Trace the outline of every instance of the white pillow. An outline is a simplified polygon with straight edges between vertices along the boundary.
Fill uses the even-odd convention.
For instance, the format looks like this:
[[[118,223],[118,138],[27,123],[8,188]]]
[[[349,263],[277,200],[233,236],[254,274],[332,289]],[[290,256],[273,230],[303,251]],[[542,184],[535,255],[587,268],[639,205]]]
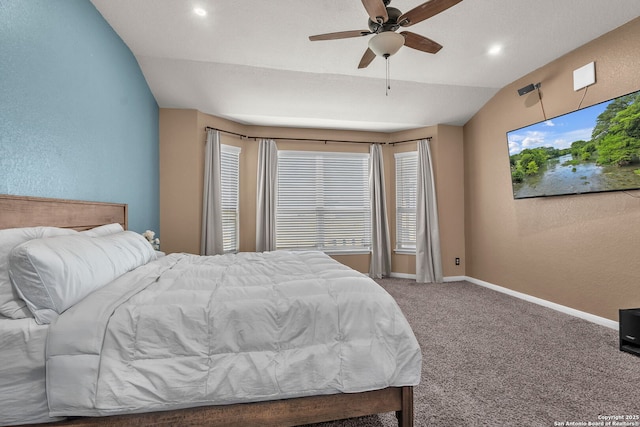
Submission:
[[[92,237],[96,237],[108,235],[124,231],[123,226],[119,223],[114,223],[112,224],[108,224],[100,226],[87,230],[82,231],[82,233],[88,235]]]
[[[9,254],[13,248],[27,241],[35,239],[55,236],[76,234],[76,230],[53,227],[41,227],[31,227],[0,230],[0,314],[6,317],[14,319],[26,318],[32,316],[25,303],[14,290],[9,277]]]
[[[39,324],[49,324],[60,314],[81,300],[90,293],[111,282],[123,274],[157,258],[153,248],[145,238],[135,232],[124,231],[106,236],[92,237],[79,232],[75,235],[33,240],[23,243],[12,250],[9,262],[9,273],[14,286]]]

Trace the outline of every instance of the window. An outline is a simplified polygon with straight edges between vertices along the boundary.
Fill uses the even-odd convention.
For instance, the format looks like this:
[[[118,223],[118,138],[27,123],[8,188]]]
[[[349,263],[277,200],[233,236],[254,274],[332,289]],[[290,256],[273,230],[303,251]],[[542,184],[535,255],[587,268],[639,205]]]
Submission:
[[[239,209],[238,204],[239,196],[239,160],[240,148],[233,146],[221,144],[221,187],[222,195],[221,199],[222,211],[223,247],[225,253],[232,252],[237,252],[239,248]]]
[[[290,249],[297,248],[321,250],[330,253],[369,252],[371,244],[371,227],[370,198],[368,180],[368,170],[369,154],[316,152],[310,151],[278,151],[278,196],[276,220],[276,249]]]
[[[396,251],[415,253],[416,247],[416,209],[417,187],[417,152],[409,152],[405,153],[395,153],[395,159],[396,181]]]

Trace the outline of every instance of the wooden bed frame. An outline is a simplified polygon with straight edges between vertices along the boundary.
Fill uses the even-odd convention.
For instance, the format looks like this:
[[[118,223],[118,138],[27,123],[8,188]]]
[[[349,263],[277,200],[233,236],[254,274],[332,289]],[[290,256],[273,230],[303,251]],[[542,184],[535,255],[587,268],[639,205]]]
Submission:
[[[120,223],[124,229],[128,229],[128,213],[126,204],[107,203],[33,197],[4,195],[0,195],[0,229],[40,226],[50,226],[80,230],[85,230],[101,225],[115,223]]]
[[[399,427],[413,427],[413,387],[401,387],[391,387],[379,390],[357,393],[314,396],[273,401],[213,406],[207,406],[160,412],[102,417],[74,417],[61,422],[41,424],[48,427],[67,426],[81,427],[157,426],[262,426],[291,426],[337,420],[395,411]],[[0,195],[0,229],[35,226],[52,226],[82,230],[117,222],[127,229],[127,204],[121,204],[6,195]]]

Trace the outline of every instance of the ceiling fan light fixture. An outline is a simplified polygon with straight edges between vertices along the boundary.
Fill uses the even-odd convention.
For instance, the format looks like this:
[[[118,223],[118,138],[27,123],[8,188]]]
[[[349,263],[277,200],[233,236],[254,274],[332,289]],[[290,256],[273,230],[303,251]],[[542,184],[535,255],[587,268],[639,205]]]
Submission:
[[[377,56],[386,57],[393,55],[405,44],[405,38],[400,34],[390,31],[375,34],[369,41],[369,47]]]

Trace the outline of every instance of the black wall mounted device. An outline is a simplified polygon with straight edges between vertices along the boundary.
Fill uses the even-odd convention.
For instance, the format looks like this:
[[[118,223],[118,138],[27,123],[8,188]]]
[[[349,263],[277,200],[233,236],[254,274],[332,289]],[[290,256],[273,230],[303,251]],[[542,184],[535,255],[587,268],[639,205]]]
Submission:
[[[620,346],[620,350],[639,356],[640,356],[640,308],[636,308],[632,309],[619,309],[619,326]]]

